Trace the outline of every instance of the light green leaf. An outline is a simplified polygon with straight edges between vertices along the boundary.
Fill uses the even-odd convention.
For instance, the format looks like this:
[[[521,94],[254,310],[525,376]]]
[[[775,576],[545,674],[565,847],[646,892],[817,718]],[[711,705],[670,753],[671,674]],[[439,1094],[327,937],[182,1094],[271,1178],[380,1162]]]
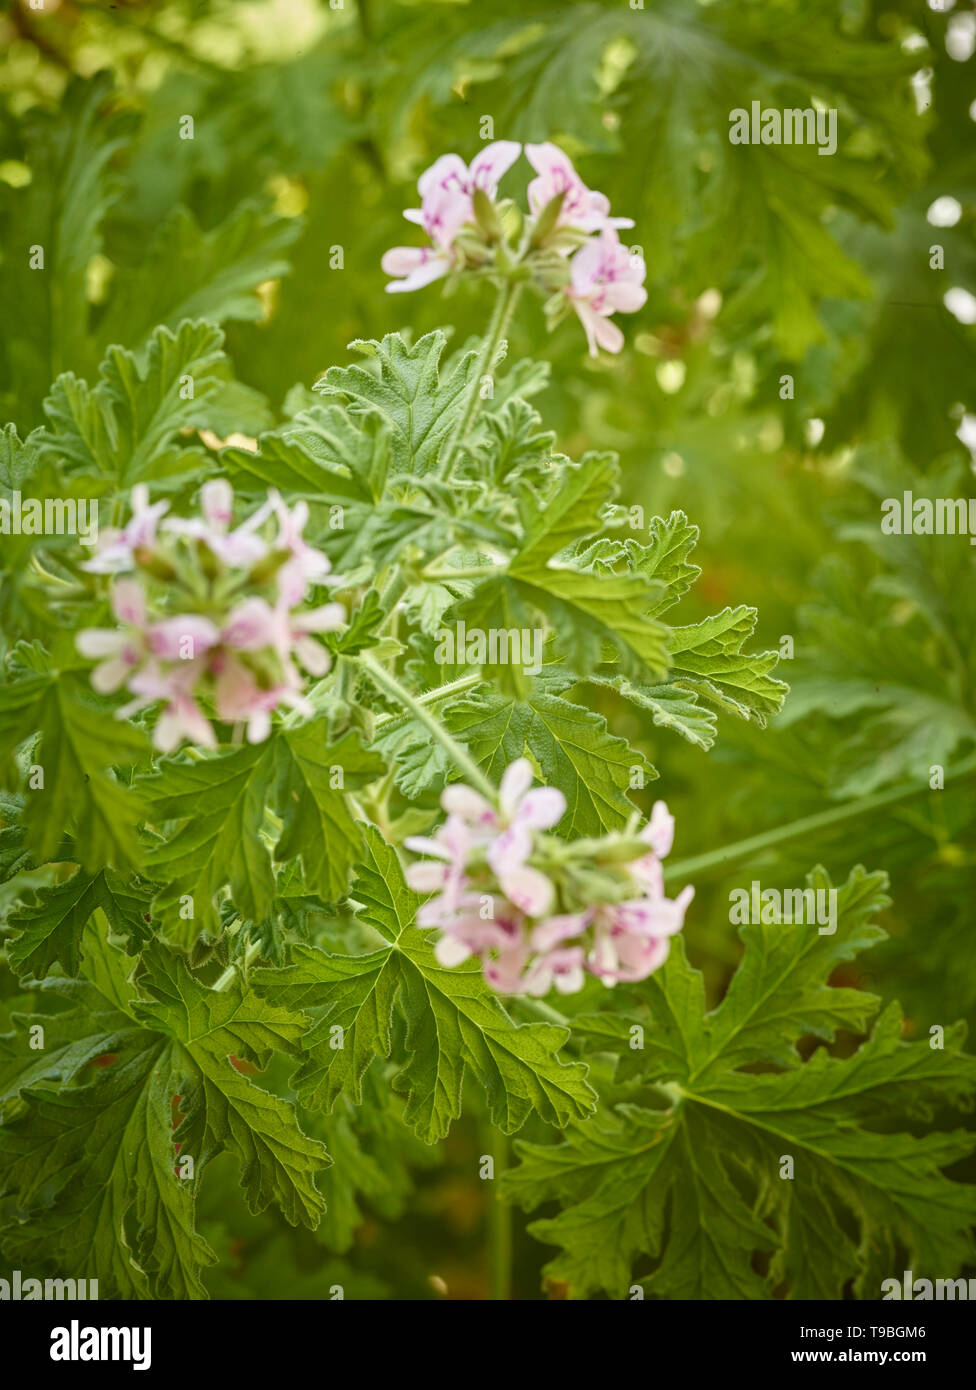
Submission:
[[[756,609],[742,605],[727,609],[691,626],[672,628],[668,641],[673,676],[681,685],[724,709],[764,726],[768,716],[779,711],[788,690],[787,684],[771,677],[769,673],[780,659],[774,651],[751,654],[742,652],[743,643],[753,634],[757,618]]]
[[[11,967],[21,975],[42,978],[56,961],[66,974],[76,975],[79,967],[81,939],[86,925],[94,912],[101,908],[114,932],[138,943],[148,939],[149,895],[121,879],[108,868],[91,875],[79,869],[67,881],[39,890],[32,901],[20,904],[7,918],[7,927],[16,934],[8,947]]]
[[[63,463],[66,471],[108,476],[120,492],[137,482],[197,469],[202,456],[198,451],[186,451],[175,442],[180,430],[206,424],[206,401],[220,390],[219,372],[223,370],[222,333],[212,323],[183,321],[175,332],[163,326],[155,330],[142,352],[133,353],[116,346],[110,347],[100,369],[100,380],[93,389],[69,372],[57,379],[44,406],[50,425],[35,436],[42,456],[50,456]]]
[[[355,414],[378,413],[389,428],[394,471],[424,475],[434,469],[440,449],[450,437],[459,418],[463,401],[475,370],[476,352],[466,354],[442,380],[439,365],[447,340],[441,331],[426,334],[411,346],[398,334],[388,334],[380,341],[357,340],[349,346],[368,359],[368,366],[332,367],[314,389],[327,396],[340,398]]]
[[[449,728],[463,740],[494,782],[498,782],[509,764],[529,752],[546,784],[557,788],[566,796],[567,810],[559,829],[572,836],[596,835],[621,827],[636,809],[627,795],[636,768],[649,778],[657,775],[647,762],[622,739],[611,734],[603,717],[558,695],[553,689],[536,688],[525,702],[493,692],[457,701],[445,714]]]
[[[284,253],[301,233],[302,221],[269,215],[249,203],[241,203],[224,221],[205,233],[187,207],[177,207],[161,225],[139,266],[122,272],[99,336],[103,345],[119,342],[136,347],[160,324],[175,331],[184,319],[207,320],[216,325],[231,320],[255,321],[263,314],[257,287],[288,274],[291,266]]]

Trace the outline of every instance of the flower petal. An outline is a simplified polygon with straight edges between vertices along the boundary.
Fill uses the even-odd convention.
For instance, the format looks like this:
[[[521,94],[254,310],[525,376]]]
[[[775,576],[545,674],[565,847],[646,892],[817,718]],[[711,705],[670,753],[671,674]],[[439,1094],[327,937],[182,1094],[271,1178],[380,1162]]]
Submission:
[[[541,787],[529,791],[522,799],[516,812],[516,817],[519,822],[537,829],[548,829],[557,824],[564,814],[566,809],[565,796],[556,788]]]
[[[533,769],[528,759],[523,757],[510,764],[503,775],[499,790],[499,800],[503,815],[508,819],[514,814],[520,801],[533,783]]]
[[[513,905],[528,917],[543,917],[550,911],[554,896],[554,889],[552,883],[542,872],[527,865],[523,865],[518,868],[498,875],[501,886],[506,896]]]

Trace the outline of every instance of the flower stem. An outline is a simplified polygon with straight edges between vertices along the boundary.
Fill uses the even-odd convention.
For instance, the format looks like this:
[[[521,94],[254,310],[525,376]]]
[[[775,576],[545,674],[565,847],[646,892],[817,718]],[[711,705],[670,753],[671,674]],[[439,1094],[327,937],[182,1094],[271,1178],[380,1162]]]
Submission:
[[[417,703],[428,706],[464,693],[483,683],[481,671],[461,677],[456,680],[434,688],[414,697]],[[379,730],[392,722],[404,718],[404,714],[382,714],[375,717],[374,727]]]
[[[556,1024],[571,1029],[571,1020],[539,998],[532,996],[523,995],[518,997],[517,1002],[528,1012],[536,1015],[540,1020]]]
[[[242,974],[246,971],[247,967],[260,950],[260,943],[252,939],[246,946],[243,959],[228,966],[212,986],[213,992],[222,992],[229,987],[240,969]]]
[[[457,453],[466,438],[479,412],[481,403],[481,383],[484,376],[492,371],[500,345],[505,336],[521,292],[522,284],[516,281],[504,281],[500,287],[491,318],[460,418],[450,439],[439,467],[440,478],[450,477]]]
[[[423,571],[424,578],[431,580],[446,580],[450,581],[492,577],[505,573],[505,565],[489,565],[452,569],[447,568],[433,569],[428,568]]]
[[[475,787],[493,803],[496,798],[496,790],[466,750],[451,735],[436,716],[416,697],[409,692],[392,673],[382,667],[367,654],[363,653],[356,658],[375,685],[382,691],[403,705],[431,734],[445,751],[470,784]]]
[[[714,851],[666,865],[664,869],[665,882],[701,875],[713,869],[721,869],[748,856],[789,842],[810,833],[840,825],[871,813],[923,795],[930,790],[927,785],[913,784],[872,794],[777,827]],[[954,781],[960,781],[976,773],[976,754],[964,761],[946,777]]]

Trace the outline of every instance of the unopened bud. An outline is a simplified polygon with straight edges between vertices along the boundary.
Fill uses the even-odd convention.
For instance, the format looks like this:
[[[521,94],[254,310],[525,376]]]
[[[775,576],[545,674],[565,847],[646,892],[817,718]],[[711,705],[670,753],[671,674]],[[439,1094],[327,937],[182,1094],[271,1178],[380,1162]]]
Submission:
[[[475,219],[490,244],[502,240],[504,235],[503,227],[496,208],[493,202],[481,188],[475,188],[472,197],[472,201]]]
[[[174,565],[162,554],[148,547],[139,547],[133,551],[133,556],[138,567],[157,579],[169,582],[178,577],[178,572]]]
[[[604,864],[625,863],[630,863],[637,859],[643,858],[652,852],[650,846],[644,841],[637,837],[622,836],[608,839],[599,849],[594,857],[596,862]]]
[[[290,550],[276,550],[271,552],[254,566],[249,575],[250,582],[256,585],[264,584],[273,577],[290,556]]]
[[[530,244],[534,248],[542,247],[550,236],[555,231],[565,197],[565,189],[551,199],[542,210],[537,219]]]

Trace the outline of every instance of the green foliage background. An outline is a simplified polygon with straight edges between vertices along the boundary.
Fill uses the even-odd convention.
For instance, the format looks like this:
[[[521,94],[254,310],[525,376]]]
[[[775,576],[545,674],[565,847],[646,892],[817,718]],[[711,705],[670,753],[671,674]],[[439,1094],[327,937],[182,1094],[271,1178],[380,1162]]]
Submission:
[[[858,863],[891,879],[847,882],[851,914],[837,944],[879,919],[889,935],[861,962],[852,949],[804,968],[845,995],[819,1018],[798,1004],[805,1057],[819,1037],[840,1064],[872,1011],[849,994],[901,1000],[904,1019],[886,1013],[872,1046],[921,1039],[921,1069],[930,1027],[976,1018],[973,888],[976,882],[974,554],[963,538],[880,536],[880,498],[893,495],[974,496],[972,460],[956,434],[973,401],[976,329],[959,323],[941,302],[951,286],[976,291],[973,65],[946,52],[947,14],[908,0],[648,0],[643,5],[350,1],[337,10],[310,0],[62,3],[50,14],[15,2],[0,17],[5,52],[0,69],[0,416],[25,433],[39,425],[51,381],[66,370],[92,383],[111,344],[142,354],[157,326],[205,319],[224,327],[226,360],[205,332],[195,347],[214,433],[254,435],[283,421],[327,368],[349,361],[349,341],[453,325],[455,347],[483,330],[489,306],[472,290],[387,297],[379,262],[385,248],[412,239],[402,217],[418,173],[447,149],[472,157],[487,116],[497,138],[558,141],[634,227],[648,265],[648,305],[627,322],[623,358],[590,362],[575,322],[546,339],[540,313],[523,304],[508,359],[549,359],[553,377],[534,402],[567,455],[612,448],[623,460],[622,504],[661,517],[680,507],[703,532],[695,557],[704,576],[686,598],[686,624],[741,601],[759,606],[758,649],[793,638],[794,656],[778,669],[793,691],[768,728],[723,718],[718,742],[682,740],[606,688],[597,697],[611,728],[656,766],[679,829],[675,857],[683,861],[874,794],[873,810],[687,875],[698,891],[683,937],[710,1006],[724,997],[744,947],[727,919],[730,886],[793,886],[818,862],[841,885]],[[490,1138],[481,1088],[469,1080],[465,1114],[436,1149],[421,1144],[388,1101],[309,1117],[309,1130],[357,1180],[319,1179],[329,1212],[314,1234],[270,1209],[252,1216],[232,1174],[203,1186],[199,1225],[219,1261],[202,1278],[215,1298],[327,1297],[336,1283],[351,1297],[479,1298],[487,1293],[487,1187],[476,1175]],[[536,1118],[524,1128],[526,1164],[509,1174],[510,1192],[540,1217],[534,1240],[516,1218],[513,1295],[543,1297],[540,1267],[573,1226],[544,1286],[550,1297],[621,1285],[585,1231],[611,1219]],[[813,97],[839,109],[839,151],[729,145],[728,112],[738,105],[804,106]],[[14,540],[3,538],[2,624],[15,632],[37,604]],[[918,1135],[957,1119],[920,1071],[901,1096]],[[744,1240],[761,1238],[720,1163],[700,1187]],[[894,1270],[899,1234],[890,1212],[866,1214],[874,1274]],[[630,1254],[655,1247],[638,1185],[618,1214]],[[819,1295],[854,1288],[856,1230],[844,1232]],[[695,1296],[688,1250],[658,1268],[647,1292]],[[782,1280],[814,1264],[812,1208],[783,1258]],[[748,1142],[689,1117],[690,1154]],[[0,1033],[25,1002],[9,970],[0,979]],[[950,195],[963,209],[951,229],[925,220],[933,200]],[[622,1138],[608,1115],[606,1144],[626,1146],[659,1112],[644,1110]],[[140,463],[126,451],[127,417],[120,416],[119,479],[137,480]],[[625,1077],[606,1075],[600,1093],[640,1106]],[[976,1176],[961,1147],[940,1156],[955,1179]],[[49,274],[29,271],[25,247],[54,247]],[[117,401],[129,398],[131,366],[117,359]],[[905,1156],[924,1203],[926,1158]],[[972,1248],[943,1245],[934,1255],[964,1266]],[[762,1296],[731,1278],[711,1295]],[[934,763],[947,768],[946,790],[926,793]],[[884,793],[911,783],[920,794],[885,804]],[[58,409],[77,419],[83,404],[68,391]],[[605,1036],[586,1041],[599,1075]],[[203,474],[215,457],[191,436]],[[684,1038],[690,1077],[701,1041]],[[716,1095],[736,1083],[705,1070]],[[194,139],[179,139],[179,120],[193,115]],[[929,267],[933,244],[944,246],[944,270]],[[756,1078],[772,1112],[775,1082]],[[825,1221],[840,1199],[824,1184]],[[4,483],[16,482],[8,436]],[[688,970],[677,950],[667,971]]]

